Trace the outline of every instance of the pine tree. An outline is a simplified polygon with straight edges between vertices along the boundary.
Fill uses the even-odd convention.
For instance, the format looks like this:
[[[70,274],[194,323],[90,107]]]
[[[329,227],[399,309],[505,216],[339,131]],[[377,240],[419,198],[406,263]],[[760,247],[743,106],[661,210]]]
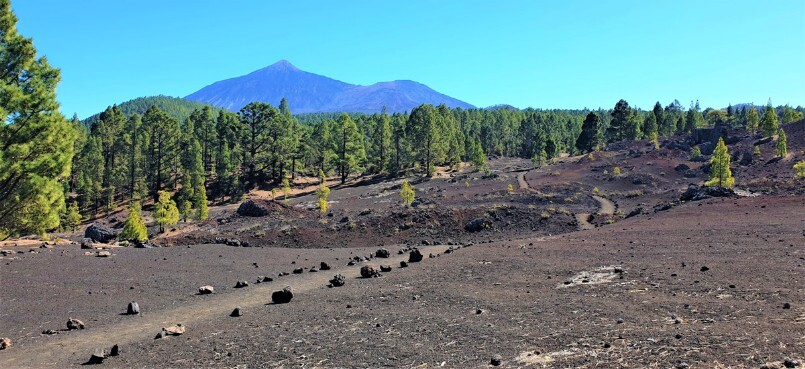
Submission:
[[[749,132],[754,134],[757,130],[759,126],[759,117],[757,109],[752,105],[747,114],[747,125],[746,127]]]
[[[404,180],[401,188],[400,195],[403,199],[403,203],[407,206],[411,205],[415,199],[415,191],[413,187],[409,183],[407,180]]]
[[[284,178],[282,182],[282,190],[284,198],[284,201],[287,202],[291,192],[291,188],[290,183],[288,178]]]
[[[581,133],[575,143],[575,147],[582,152],[593,152],[601,143],[600,131],[601,125],[599,116],[593,112],[589,112],[584,121],[583,121]]]
[[[776,148],[777,156],[780,157],[785,157],[787,154],[787,139],[785,131],[781,128],[779,130],[777,144],[776,143]]]
[[[119,239],[123,240],[144,241],[148,239],[147,230],[145,223],[142,217],[142,212],[140,202],[134,202],[130,207],[129,215],[124,223],[124,227],[119,237]]]
[[[769,103],[764,110],[764,114],[760,124],[762,128],[763,132],[766,137],[770,137],[776,133],[778,129],[778,121],[776,113],[770,102]]]
[[[337,155],[339,173],[341,178],[341,183],[345,183],[348,176],[352,173],[361,169],[362,164],[365,160],[365,153],[362,136],[355,122],[350,118],[348,114],[344,113],[339,117],[335,130],[334,138],[337,145],[336,153]]]
[[[68,178],[74,151],[73,143],[76,138],[76,132],[67,120],[59,112],[59,105],[56,99],[55,90],[60,78],[60,72],[49,65],[45,57],[37,58],[32,40],[19,35],[16,29],[17,18],[12,12],[9,0],[0,0],[0,95],[0,156],[0,241],[12,235],[27,233],[43,233],[59,226],[59,213],[64,207],[64,194],[61,180]]]
[[[67,208],[67,213],[65,217],[65,221],[64,228],[71,231],[75,231],[83,218],[79,212],[79,209],[77,201],[73,201]]]
[[[470,157],[472,164],[477,168],[482,167],[486,162],[486,157],[480,144],[477,140],[473,140],[472,147],[472,151]]]
[[[326,177],[323,171],[320,170],[319,173],[320,181],[320,185],[316,192],[318,199],[318,205],[321,213],[323,214],[327,212],[328,208],[328,198],[330,193],[330,189],[326,185]]]
[[[616,105],[612,113],[612,118],[609,126],[606,131],[607,138],[609,142],[613,142],[622,141],[626,138],[632,111],[629,105],[625,100],[621,99]]]
[[[193,206],[195,210],[193,217],[193,219],[197,221],[201,221],[205,220],[209,217],[207,201],[206,188],[202,183],[194,189]]]
[[[170,194],[166,191],[159,191],[157,204],[155,204],[154,217],[155,222],[159,225],[160,232],[164,232],[166,226],[176,225],[179,220],[179,211],[177,208],[176,204],[171,198]]]
[[[710,165],[711,163],[711,180],[706,182],[706,186],[714,186],[728,188],[732,188],[735,182],[730,169],[730,156],[728,152],[728,149],[723,140],[723,138],[720,138],[711,158]]]
[[[171,171],[178,169],[177,160],[177,154],[179,151],[181,138],[179,125],[178,121],[156,106],[151,106],[146,112],[143,118],[143,125],[148,135],[147,170],[147,178],[151,184],[150,186],[151,194],[155,202],[158,201],[159,193],[168,181]]]

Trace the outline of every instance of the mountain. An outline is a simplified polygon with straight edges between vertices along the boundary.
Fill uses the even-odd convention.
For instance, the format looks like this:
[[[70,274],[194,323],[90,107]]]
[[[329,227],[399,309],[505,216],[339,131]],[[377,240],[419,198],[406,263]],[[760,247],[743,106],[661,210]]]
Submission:
[[[181,98],[158,95],[160,96],[142,97],[134,99],[118,104],[118,106],[127,117],[135,113],[142,115],[154,104],[171,116],[175,118],[180,122],[184,122],[190,115],[193,111],[211,105],[194,101],[189,101]],[[98,120],[100,113],[97,113],[83,120],[83,123],[88,127]],[[215,117],[221,109],[212,105]]]
[[[187,96],[187,100],[202,102],[235,111],[249,103],[257,101],[270,103],[276,105],[284,98],[288,100],[291,111],[296,114],[323,112],[356,112],[369,113],[380,112],[384,106],[390,112],[400,112],[409,111],[420,104],[427,103],[437,105],[442,103],[450,107],[475,108],[472,105],[440,93],[420,83],[406,80],[376,83],[368,86],[355,85],[301,70],[284,59],[274,64],[246,75],[213,83]]]

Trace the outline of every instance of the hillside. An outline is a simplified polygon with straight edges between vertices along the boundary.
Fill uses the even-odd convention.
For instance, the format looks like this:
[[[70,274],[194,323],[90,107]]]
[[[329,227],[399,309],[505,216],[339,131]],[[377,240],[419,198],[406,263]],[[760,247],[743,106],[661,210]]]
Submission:
[[[208,106],[208,104],[198,102],[170,96],[158,95],[159,96],[141,97],[118,104],[118,107],[128,116],[135,113],[142,115],[154,104],[171,116],[182,122],[195,110]],[[85,125],[89,126],[99,119],[100,113],[98,113],[86,118],[82,121]],[[212,107],[216,113],[222,109],[217,107]]]
[[[440,93],[421,83],[406,80],[376,83],[368,86],[355,85],[301,70],[284,59],[274,64],[246,75],[213,83],[187,96],[188,100],[202,102],[235,111],[253,101],[267,102],[276,105],[282,98],[286,98],[292,111],[296,113],[335,112],[354,112],[371,113],[380,112],[385,106],[389,112],[404,112],[424,103],[445,104],[450,107],[473,108],[472,105]]]

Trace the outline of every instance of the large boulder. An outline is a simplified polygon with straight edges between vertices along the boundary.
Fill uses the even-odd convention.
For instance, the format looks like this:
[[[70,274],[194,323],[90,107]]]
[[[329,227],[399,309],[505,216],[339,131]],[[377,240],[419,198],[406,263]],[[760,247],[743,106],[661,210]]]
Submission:
[[[282,304],[289,303],[293,297],[293,293],[291,287],[289,286],[279,291],[272,292],[272,300],[274,304]]]
[[[70,318],[67,323],[67,329],[70,330],[75,330],[84,329],[85,325],[81,320]]]
[[[335,276],[329,281],[332,287],[340,287],[346,284],[346,279],[343,275],[339,274]]]
[[[269,210],[267,206],[258,203],[252,200],[247,200],[240,205],[237,211],[238,214],[242,216],[256,217],[260,217],[265,216],[269,214]]]
[[[422,254],[418,249],[415,249],[409,252],[409,261],[407,262],[421,262],[424,258]]]
[[[478,232],[483,230],[491,226],[491,222],[487,219],[483,218],[477,218],[472,220],[471,220],[465,224],[464,229],[469,232]]]
[[[360,270],[361,277],[364,278],[373,278],[380,277],[380,272],[372,266],[363,266]]]
[[[118,234],[116,231],[111,228],[96,223],[89,226],[85,231],[85,238],[88,238],[94,241],[94,242],[107,243],[116,239]]]
[[[735,197],[737,196],[732,189],[720,187],[701,187],[691,184],[688,188],[682,195],[680,198],[681,201],[698,201],[713,197]]]
[[[389,258],[390,256],[390,252],[386,249],[380,249],[375,252],[375,256],[379,258]]]

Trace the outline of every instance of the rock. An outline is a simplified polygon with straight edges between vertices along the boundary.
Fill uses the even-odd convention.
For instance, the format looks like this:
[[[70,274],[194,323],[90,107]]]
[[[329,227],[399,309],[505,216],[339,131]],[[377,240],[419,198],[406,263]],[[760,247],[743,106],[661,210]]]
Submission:
[[[642,207],[638,207],[630,212],[630,213],[626,215],[626,218],[630,218],[641,214],[645,211],[644,210]]]
[[[381,272],[390,272],[392,271],[392,267],[389,265],[380,265],[380,268]]]
[[[239,307],[237,307],[231,312],[230,317],[241,317],[243,313],[241,308]]]
[[[762,145],[768,143],[772,141],[772,137],[766,137],[754,142],[753,145],[756,146]]]
[[[713,197],[738,197],[732,189],[720,187],[700,187],[691,183],[688,188],[682,195],[680,198],[681,201],[697,201]]]
[[[372,213],[372,210],[368,208],[364,208],[359,214],[360,216],[364,216],[368,215]]]
[[[754,156],[752,152],[746,151],[740,151],[742,152],[735,153],[733,158],[732,160],[742,166],[747,166],[752,164],[753,162]]]
[[[493,366],[500,366],[502,363],[502,356],[498,354],[494,355],[493,355],[490,361],[490,364]]]
[[[104,350],[99,348],[94,351],[90,358],[85,364],[95,365],[96,364],[102,364],[106,357]]]
[[[211,294],[214,293],[214,288],[213,286],[205,285],[206,286],[199,287],[198,292],[201,295]]]
[[[302,274],[304,271],[304,269],[302,268],[298,268],[293,270],[293,274]]]
[[[419,262],[423,260],[423,256],[421,252],[417,249],[415,249],[409,252],[409,258],[408,262]]]
[[[309,272],[312,273],[318,272],[318,270],[314,267],[313,267],[309,269]]]
[[[128,305],[127,310],[127,314],[130,315],[135,315],[140,314],[140,308],[137,302],[130,302]]]
[[[118,356],[120,353],[119,347],[117,344],[113,346],[112,347],[110,350],[109,356]]]
[[[280,304],[289,303],[293,297],[293,293],[291,288],[292,287],[288,286],[279,291],[272,292],[272,300],[274,304]]]
[[[263,276],[258,276],[255,283],[258,284],[263,282],[263,280],[267,277]]]
[[[400,261],[400,268],[404,268],[408,267],[408,263],[405,261]]]
[[[241,240],[240,240],[237,238],[229,238],[225,240],[225,244],[229,246],[240,247],[242,244]]]
[[[236,288],[242,288],[250,286],[248,285],[250,284],[246,281],[237,281],[235,287]]]
[[[273,278],[269,277],[263,277],[262,280],[262,282],[272,282],[273,280]]]
[[[694,178],[698,177],[698,173],[694,170],[688,170],[683,174],[684,178]]]
[[[80,249],[95,249],[94,245],[92,240],[88,238],[84,238],[81,243]]]
[[[792,359],[788,357],[787,357],[783,359],[783,365],[787,368],[795,368],[800,366],[800,362],[797,360]]]
[[[252,200],[247,200],[240,205],[237,210],[237,213],[242,216],[255,217],[260,217],[265,216],[269,214],[269,210],[267,206],[258,203]]]
[[[60,332],[50,329],[49,329],[42,331],[41,335],[54,335],[59,333]]]
[[[699,145],[702,155],[711,155],[715,149],[715,145],[711,142],[706,142]]]
[[[0,350],[3,350],[8,348],[12,346],[12,342],[9,338],[5,337],[4,337],[0,339]]]
[[[168,335],[177,336],[184,334],[186,331],[186,327],[180,323],[169,327],[164,327],[162,328],[164,335]]]
[[[147,240],[143,241],[139,240],[131,240],[130,243],[136,248],[154,248],[154,245]]]
[[[331,268],[329,264],[325,262],[321,262],[320,265],[319,270],[323,271],[330,270]]]
[[[111,252],[107,251],[99,251],[98,253],[97,251],[96,257],[110,257],[112,255]]]
[[[349,216],[345,216],[341,218],[339,222],[342,223],[349,223],[351,220]]]
[[[363,266],[360,270],[361,277],[364,278],[373,278],[380,277],[380,273],[378,270],[371,266]]]
[[[700,269],[701,272],[705,272],[709,270],[709,267],[705,266],[702,266]]]
[[[84,237],[92,240],[96,242],[107,243],[116,239],[117,237],[117,232],[110,228],[96,223],[89,226],[85,231]]]
[[[464,229],[469,232],[478,232],[483,230],[491,226],[491,222],[487,219],[483,218],[477,218],[472,220],[471,220],[465,224]]]
[[[683,163],[679,163],[674,169],[675,171],[680,172],[684,172],[690,170],[690,167],[687,165]]]
[[[85,324],[81,321],[77,319],[74,319],[70,318],[67,323],[67,329],[70,330],[74,330],[83,329],[85,328]]]
[[[379,258],[388,258],[390,257],[390,253],[387,249],[383,249],[381,248],[375,252],[375,256]]]
[[[346,279],[343,275],[339,274],[333,277],[329,282],[332,287],[339,287],[345,285]]]
[[[789,309],[791,308],[791,304],[789,303],[784,303],[783,305],[783,309]]]

